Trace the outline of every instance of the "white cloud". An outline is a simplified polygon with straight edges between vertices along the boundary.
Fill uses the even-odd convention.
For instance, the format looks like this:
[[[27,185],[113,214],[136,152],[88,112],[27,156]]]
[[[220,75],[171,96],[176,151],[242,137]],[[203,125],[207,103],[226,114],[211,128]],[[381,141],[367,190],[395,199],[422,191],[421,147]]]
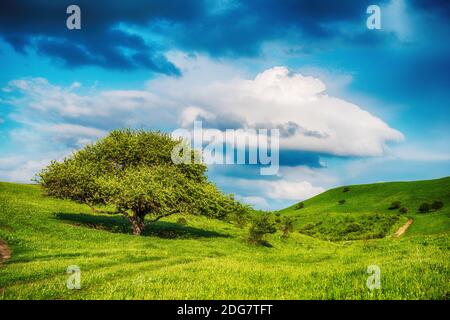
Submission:
[[[415,13],[409,10],[404,0],[392,0],[386,4],[381,7],[381,17],[382,29],[390,32],[394,32],[401,41],[407,41],[411,40],[414,31],[412,27],[412,22],[410,17]]]
[[[435,150],[416,145],[407,145],[405,146],[400,146],[396,148],[390,153],[389,158],[404,160],[417,161],[425,161],[429,162],[438,161],[450,161],[450,152],[436,152]],[[449,149],[447,146],[447,150]]]
[[[9,92],[17,91],[23,95],[19,98],[12,98],[5,100],[5,102],[22,108],[26,107],[30,110],[47,117],[57,116],[74,121],[77,119],[95,118],[99,123],[104,118],[114,118],[118,117],[123,123],[126,118],[124,115],[132,116],[133,112],[137,109],[146,111],[158,105],[156,96],[150,92],[139,90],[109,90],[86,95],[76,93],[75,90],[82,86],[80,83],[75,83],[66,88],[49,83],[47,79],[43,78],[31,78],[29,79],[20,79],[10,81],[4,91]]]
[[[322,168],[312,168],[302,165],[300,166],[287,166],[281,167],[279,173],[281,177],[287,178],[291,181],[307,181],[315,186],[320,186],[326,189],[328,188],[337,186],[342,184],[340,180],[339,175],[335,172],[333,168],[324,167]]]
[[[186,76],[179,78],[166,78],[161,82],[158,78],[147,83],[149,90],[156,90],[163,100],[168,100],[180,110],[179,125],[186,126],[198,117],[216,123],[226,115],[228,119],[233,116],[237,119],[243,119],[246,125],[250,127],[295,125],[298,129],[294,134],[281,139],[281,148],[311,151],[343,156],[382,156],[389,141],[399,142],[404,136],[398,131],[389,127],[385,122],[354,104],[327,94],[325,84],[319,79],[291,73],[284,67],[275,67],[264,71],[252,79],[236,78],[229,80],[215,80],[213,74],[201,83],[188,81],[198,73],[201,78],[206,76],[200,64],[196,69],[187,70]]]
[[[14,156],[8,157],[0,158],[0,179],[3,181],[17,182],[24,183],[32,183],[31,179],[44,167],[50,163],[51,159],[46,159],[32,160],[22,156]]]
[[[325,191],[325,189],[321,187],[315,187],[307,181],[302,181],[298,182],[292,181],[275,181],[267,183],[266,195],[273,199],[284,200],[295,200],[297,201],[307,199],[321,193]]]
[[[219,63],[214,63],[203,57],[191,58],[173,54],[176,64],[185,72],[183,77],[177,78],[162,76],[148,82],[147,90],[118,90],[104,91],[91,95],[81,95],[73,91],[79,84],[64,88],[50,84],[46,79],[41,78],[14,80],[9,82],[8,91],[19,90],[22,94],[22,98],[9,98],[9,103],[33,110],[45,118],[56,117],[55,122],[62,122],[103,129],[120,126],[127,127],[149,125],[166,121],[169,128],[178,125],[185,127],[198,118],[217,124],[250,127],[285,127],[291,130],[289,135],[282,137],[280,144],[282,148],[311,151],[342,156],[382,156],[389,141],[400,141],[404,138],[400,132],[389,127],[386,123],[356,105],[335,97],[329,96],[326,92],[326,85],[319,79],[291,73],[284,67],[275,67],[262,72],[252,79],[246,79],[243,73]]]
[[[306,199],[321,193],[326,190],[321,187],[313,186],[309,181],[293,181],[285,179],[273,180],[235,179],[234,177],[233,183],[241,188],[243,188],[254,191],[257,194],[262,194],[269,199],[276,200],[293,200],[298,201]],[[255,196],[253,196],[246,196],[251,198]]]
[[[258,208],[265,208],[269,207],[269,205],[266,199],[262,197],[258,196],[246,196],[248,197],[237,196],[237,198],[245,203],[252,205]]]
[[[62,143],[68,146],[75,148],[80,148],[84,146],[89,143],[91,143],[104,136],[107,134],[107,131],[94,128],[71,124],[63,123],[61,124],[53,124],[39,125],[39,131],[48,134],[50,139],[56,142]]]
[[[19,144],[24,148],[31,145],[34,149],[45,146],[47,143],[51,143],[60,148],[78,149],[89,143],[93,142],[107,134],[107,131],[79,125],[64,123],[57,124],[49,123],[36,123],[25,121],[26,128],[12,129],[9,134],[11,138],[15,143]]]

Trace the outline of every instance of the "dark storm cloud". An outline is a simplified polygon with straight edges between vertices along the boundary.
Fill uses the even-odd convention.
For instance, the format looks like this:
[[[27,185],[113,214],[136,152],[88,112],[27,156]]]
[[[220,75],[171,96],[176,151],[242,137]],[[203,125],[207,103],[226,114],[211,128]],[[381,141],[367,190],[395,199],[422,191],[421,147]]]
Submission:
[[[373,1],[367,0],[356,1],[350,0],[339,1],[331,0],[312,1],[308,0],[261,0],[259,1],[240,1],[228,10],[223,10],[222,14],[206,15],[202,20],[194,21],[187,28],[180,24],[173,27],[172,32],[178,43],[188,49],[203,50],[213,55],[219,56],[226,55],[241,55],[250,56],[258,54],[263,43],[272,40],[285,40],[293,37],[296,41],[313,46],[318,42],[345,39],[354,37],[354,33],[364,32],[365,20],[367,18],[366,9]],[[379,1],[380,4],[387,1]],[[341,31],[345,26],[345,32]]]
[[[113,0],[109,1],[23,1],[5,0],[0,3],[0,35],[19,52],[24,52],[28,46],[34,48],[39,52],[48,56],[62,61],[69,66],[96,65],[116,69],[130,69],[138,67],[143,67],[156,72],[174,75],[180,74],[175,66],[165,59],[162,49],[145,41],[139,36],[130,34],[122,30],[113,29],[120,23],[127,23],[131,25],[144,25],[156,19],[164,19],[177,22],[184,22],[194,19],[204,10],[200,0],[186,1],[181,0],[161,1],[138,1],[134,0],[122,1]],[[66,25],[66,8],[73,3],[81,7],[82,25],[82,30],[67,30]]]
[[[141,1],[135,0],[121,1],[115,0],[101,1],[26,1],[4,0],[0,3],[0,36],[19,52],[25,53],[27,48],[35,49],[40,53],[60,61],[69,66],[98,65],[106,68],[119,69],[142,68],[171,75],[179,75],[179,70],[165,58],[164,53],[169,49],[181,49],[189,51],[202,51],[214,56],[258,56],[263,43],[275,40],[288,40],[292,43],[301,44],[305,52],[321,44],[326,46],[343,45],[367,45],[382,44],[394,38],[388,33],[370,33],[365,29],[366,9],[368,5],[373,4],[373,0],[322,0],[318,1],[304,0],[215,1],[195,0],[163,0]],[[450,6],[448,1],[410,0],[409,4],[415,10],[425,11],[438,17],[448,16]],[[71,4],[80,5],[82,13],[82,29],[75,31],[66,29],[66,7]],[[118,24],[139,27],[143,30],[151,30],[159,35],[157,40],[150,36],[146,39],[117,28]],[[377,1],[378,6],[384,4],[387,0]]]
[[[450,18],[450,1],[446,0],[410,0],[411,5],[416,8],[416,9],[435,13],[446,18]]]

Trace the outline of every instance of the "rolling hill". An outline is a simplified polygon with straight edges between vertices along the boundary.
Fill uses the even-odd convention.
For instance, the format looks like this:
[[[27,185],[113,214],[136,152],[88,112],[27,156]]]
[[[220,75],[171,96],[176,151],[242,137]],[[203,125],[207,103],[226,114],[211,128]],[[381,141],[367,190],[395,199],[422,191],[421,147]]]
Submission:
[[[350,186],[350,191],[344,193],[340,187],[304,202],[306,207],[296,211],[293,206],[281,211],[279,215],[289,215],[296,219],[296,230],[286,239],[278,232],[267,237],[270,247],[252,245],[246,242],[247,227],[241,228],[229,223],[198,216],[188,216],[182,224],[177,216],[165,218],[147,228],[141,237],[133,236],[127,223],[122,217],[94,213],[86,206],[69,201],[43,197],[38,186],[7,183],[0,183],[0,240],[7,244],[12,257],[0,264],[0,299],[448,299],[450,290],[449,277],[450,273],[449,202],[448,194],[449,178],[431,181]],[[354,230],[350,237],[338,233],[340,223],[333,224],[334,219],[349,219],[367,228],[363,220],[374,214],[390,217],[397,214],[385,208],[394,200],[400,200],[411,209],[388,223],[389,229],[384,238],[368,239],[385,225],[376,223],[377,228],[368,228],[358,234]],[[81,269],[81,290],[67,289],[67,269],[74,265]],[[381,289],[369,290],[366,285],[370,265],[377,265],[381,270]],[[445,207],[437,212],[422,214],[415,211],[420,202],[441,199]],[[404,236],[395,239],[390,236],[395,228],[403,224],[409,215],[416,220]],[[303,228],[308,223],[315,224],[310,235]],[[366,240],[323,241],[334,236],[337,240],[360,238]],[[343,206],[335,203],[342,198],[347,200]],[[322,219],[323,228],[316,224]]]
[[[278,212],[292,216],[295,221],[295,226],[301,233],[327,240],[347,240],[381,238],[391,234],[394,230],[406,222],[408,218],[412,218],[414,222],[406,234],[430,234],[450,231],[450,177],[440,179],[408,182],[392,182],[358,185],[334,188],[307,200],[303,202],[304,207],[299,209],[299,203]],[[432,203],[440,200],[445,206],[441,209],[421,214],[418,209],[423,202]],[[400,202],[397,209],[389,209],[394,201]],[[399,208],[408,208],[406,213],[400,212]]]

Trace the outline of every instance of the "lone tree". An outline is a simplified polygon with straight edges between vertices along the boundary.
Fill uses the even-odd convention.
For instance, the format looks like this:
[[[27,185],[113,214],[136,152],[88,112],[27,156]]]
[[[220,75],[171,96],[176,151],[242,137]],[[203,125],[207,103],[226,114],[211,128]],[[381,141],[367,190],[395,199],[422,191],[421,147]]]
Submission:
[[[159,132],[124,130],[115,130],[106,137],[77,151],[60,162],[54,161],[37,175],[37,179],[47,195],[72,200],[89,205],[93,210],[96,205],[114,206],[117,213],[123,214],[131,223],[133,234],[140,235],[145,227],[145,217],[150,223],[170,215],[178,213],[198,214],[216,218],[223,218],[240,204],[231,196],[222,194],[212,183],[208,182],[205,174],[206,166],[198,163],[188,164],[173,164],[170,152],[182,141],[172,139],[169,135]],[[192,159],[197,156],[192,151]]]

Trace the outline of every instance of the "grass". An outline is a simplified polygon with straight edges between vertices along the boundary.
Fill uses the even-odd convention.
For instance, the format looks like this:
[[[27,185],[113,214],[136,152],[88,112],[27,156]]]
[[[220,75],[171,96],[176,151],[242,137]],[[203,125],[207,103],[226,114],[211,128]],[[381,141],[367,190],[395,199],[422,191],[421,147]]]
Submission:
[[[0,238],[6,241],[13,251],[12,258],[0,268],[0,299],[444,299],[449,297],[450,285],[448,208],[450,204],[442,192],[448,192],[448,178],[441,181],[422,182],[435,189],[423,188],[425,195],[417,196],[421,192],[405,184],[405,192],[388,185],[387,189],[379,186],[351,186],[349,192],[330,191],[305,202],[305,208],[297,211],[289,207],[281,214],[292,214],[297,220],[296,228],[315,221],[314,214],[321,215],[326,225],[328,212],[353,217],[358,224],[366,214],[390,215],[394,213],[383,208],[399,197],[413,208],[423,200],[444,200],[444,207],[441,212],[422,215],[412,212],[415,222],[405,235],[397,239],[388,237],[406,216],[402,215],[387,232],[386,238],[332,242],[319,239],[326,237],[318,233],[313,237],[294,231],[288,240],[282,240],[279,232],[268,237],[272,247],[252,246],[245,241],[246,231],[228,223],[201,217],[187,217],[187,225],[176,224],[177,216],[167,218],[146,229],[142,237],[133,236],[122,217],[92,214],[87,207],[72,202],[43,197],[38,186],[0,183]],[[381,289],[372,291],[366,288],[367,267],[374,264],[381,268]],[[81,269],[81,290],[68,290],[66,268],[71,265],[78,265]],[[387,200],[371,196],[375,204],[361,198],[364,193],[386,193]],[[344,195],[347,201],[342,207],[335,204]],[[397,190],[396,195],[391,197],[389,191]]]
[[[283,214],[290,214],[295,220],[295,226],[302,233],[323,239],[336,241],[341,240],[348,240],[382,238],[390,234],[395,229],[407,221],[407,218],[412,218],[416,221],[408,232],[410,233],[431,234],[446,232],[450,229],[450,177],[435,180],[404,182],[392,182],[350,186],[348,191],[344,192],[344,187],[334,188],[304,202],[304,208],[298,210],[296,204],[279,212]],[[421,203],[426,202],[431,203],[436,200],[443,201],[444,207],[436,212],[425,213],[419,213],[418,209]],[[400,201],[402,207],[408,208],[408,213],[402,214],[398,209],[390,211],[391,202]],[[339,204],[339,200],[346,200],[344,204]]]

